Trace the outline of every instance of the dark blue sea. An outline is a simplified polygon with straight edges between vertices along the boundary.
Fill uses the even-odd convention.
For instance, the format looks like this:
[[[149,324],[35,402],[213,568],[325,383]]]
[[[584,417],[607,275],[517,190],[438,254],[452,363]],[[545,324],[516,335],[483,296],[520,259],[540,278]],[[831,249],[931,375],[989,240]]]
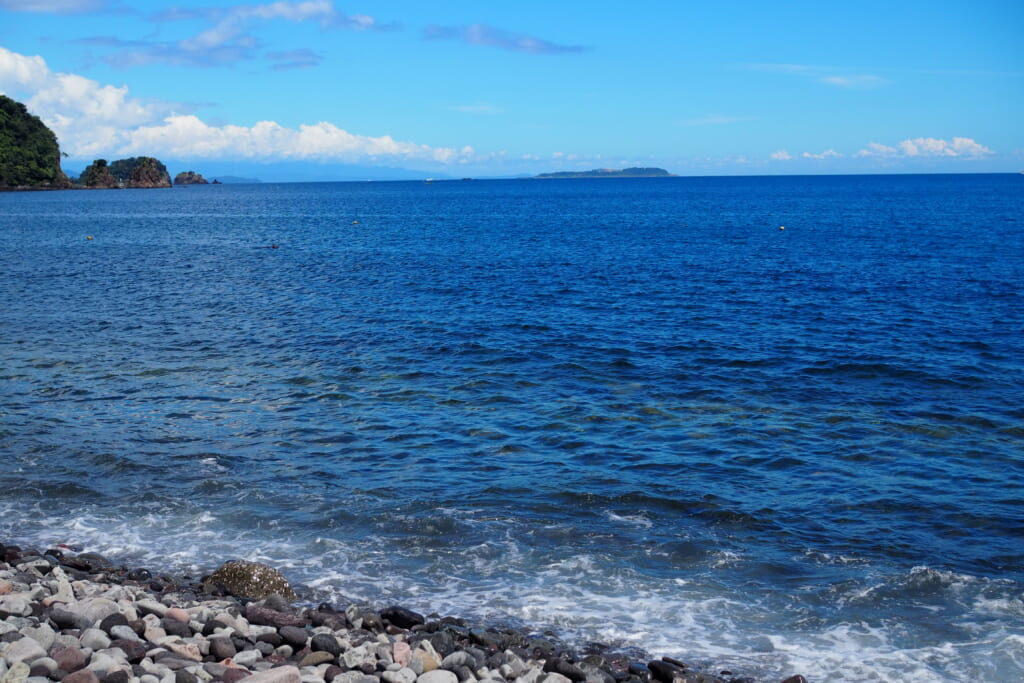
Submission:
[[[577,645],[595,641],[772,680],[797,672],[820,681],[1007,681],[1024,679],[1024,175],[973,175],[472,181],[230,185],[153,190],[0,193],[0,540],[42,547],[63,541],[143,567],[201,573],[234,556],[282,568],[309,602],[389,604],[556,633]]]

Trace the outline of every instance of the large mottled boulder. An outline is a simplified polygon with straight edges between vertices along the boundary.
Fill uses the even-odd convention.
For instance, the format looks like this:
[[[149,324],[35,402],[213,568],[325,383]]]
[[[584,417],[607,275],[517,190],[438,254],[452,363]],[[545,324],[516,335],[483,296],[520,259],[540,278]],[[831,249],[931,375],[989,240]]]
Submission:
[[[190,170],[191,171],[181,172],[176,175],[174,179],[174,185],[183,185],[210,184],[202,175]]]
[[[286,578],[278,571],[268,565],[240,560],[233,560],[224,564],[203,581],[204,583],[221,585],[230,595],[258,600],[276,594],[288,599],[295,599],[295,594]]]

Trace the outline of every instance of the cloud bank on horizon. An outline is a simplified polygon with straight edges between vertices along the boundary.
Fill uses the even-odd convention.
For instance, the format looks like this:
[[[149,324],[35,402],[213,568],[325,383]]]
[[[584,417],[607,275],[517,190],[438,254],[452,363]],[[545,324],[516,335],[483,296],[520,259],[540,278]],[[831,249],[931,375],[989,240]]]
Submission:
[[[271,121],[261,121],[249,127],[233,125],[211,126],[192,114],[175,113],[173,103],[145,102],[129,96],[128,88],[105,85],[75,74],[52,73],[41,56],[26,57],[0,47],[0,93],[13,89],[28,93],[26,106],[52,128],[69,156],[82,159],[94,156],[166,155],[173,158],[224,159],[261,159],[356,161],[368,159],[396,158],[408,161],[428,161],[448,163],[472,157],[472,148],[437,148],[394,140],[389,136],[371,137],[352,134],[328,122],[301,125],[298,129],[289,129]]]
[[[76,160],[148,154],[174,159],[338,162],[439,169],[454,167],[498,174],[588,166],[659,165],[678,173],[837,172],[945,170],[1014,170],[1024,157],[1013,111],[1021,102],[1022,67],[1015,51],[988,65],[949,63],[926,67],[909,57],[910,45],[891,51],[894,65],[824,66],[850,56],[821,43],[792,61],[739,63],[719,38],[725,34],[706,21],[687,37],[702,52],[686,55],[667,15],[716,17],[711,7],[640,10],[630,16],[591,10],[585,31],[570,20],[586,7],[569,1],[559,12],[526,0],[517,29],[502,26],[520,16],[457,1],[443,12],[396,0],[397,20],[384,20],[328,0],[278,0],[243,4],[210,0],[135,9],[108,0],[0,0],[0,19],[19,30],[0,30],[0,91],[22,101],[57,133],[63,150]],[[975,87],[977,103],[948,98],[949,79]],[[729,31],[765,31],[776,18],[750,16],[748,28],[742,18]],[[983,18],[995,27],[1009,19],[1006,3],[995,2]],[[1005,112],[991,105],[1003,98]],[[713,54],[720,64],[705,66]],[[930,41],[914,49],[932,50]]]

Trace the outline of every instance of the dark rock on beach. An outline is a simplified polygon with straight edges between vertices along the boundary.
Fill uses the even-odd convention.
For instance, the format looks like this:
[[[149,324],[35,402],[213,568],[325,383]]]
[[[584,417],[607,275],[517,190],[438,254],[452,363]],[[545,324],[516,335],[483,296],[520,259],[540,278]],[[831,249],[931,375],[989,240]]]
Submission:
[[[754,683],[753,679],[721,677],[669,658],[647,662],[594,645],[579,653],[549,635],[538,636],[512,629],[478,628],[456,618],[427,617],[397,605],[378,612],[352,605],[340,611],[327,604],[314,609],[293,604],[294,592],[282,575],[266,565],[232,561],[197,585],[182,579],[162,576],[160,592],[129,577],[130,573],[98,555],[65,553],[46,559],[30,551],[0,545],[0,683],[216,683],[318,683],[600,683]],[[803,676],[792,676],[783,683],[807,683]]]

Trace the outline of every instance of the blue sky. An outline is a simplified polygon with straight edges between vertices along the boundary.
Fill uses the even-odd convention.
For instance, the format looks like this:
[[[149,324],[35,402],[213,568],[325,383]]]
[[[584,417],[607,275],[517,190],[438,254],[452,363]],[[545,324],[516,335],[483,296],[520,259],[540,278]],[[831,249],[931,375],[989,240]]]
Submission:
[[[204,163],[279,161],[412,168],[447,175],[506,175],[604,167],[659,166],[681,175],[877,172],[977,172],[1024,171],[1024,2],[1007,0],[860,2],[651,0],[629,3],[594,0],[479,2],[280,0],[245,4],[203,1],[129,3],[112,0],[0,0],[0,91],[25,103],[55,130],[72,167],[79,161],[145,154],[189,164],[201,171]]]

